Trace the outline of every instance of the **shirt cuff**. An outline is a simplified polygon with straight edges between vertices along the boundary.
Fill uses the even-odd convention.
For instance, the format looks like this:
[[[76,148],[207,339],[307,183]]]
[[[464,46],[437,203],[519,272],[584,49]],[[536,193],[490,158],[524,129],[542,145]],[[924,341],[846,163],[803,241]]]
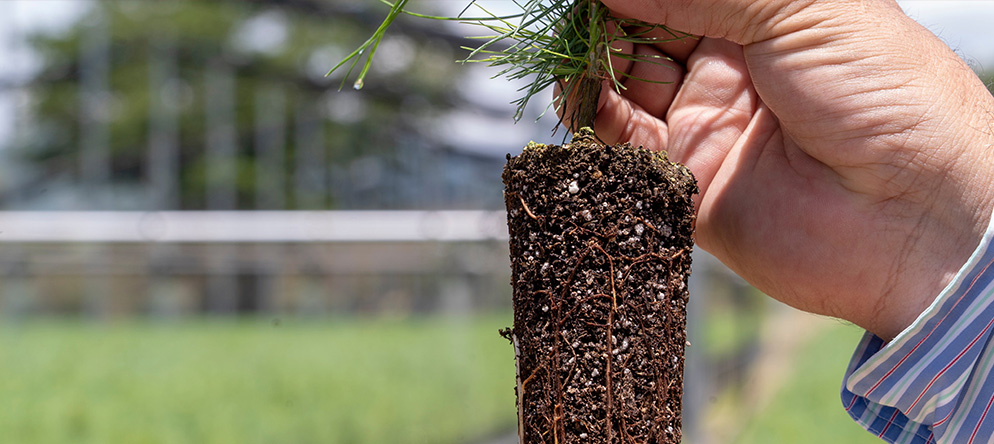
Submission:
[[[869,431],[890,442],[932,442],[943,433],[956,412],[971,407],[962,402],[981,356],[994,355],[987,347],[994,323],[994,249],[991,245],[994,234],[994,216],[985,235],[968,261],[933,302],[912,324],[889,343],[870,333],[865,334],[854,353],[846,372],[842,393],[843,404],[850,416]]]

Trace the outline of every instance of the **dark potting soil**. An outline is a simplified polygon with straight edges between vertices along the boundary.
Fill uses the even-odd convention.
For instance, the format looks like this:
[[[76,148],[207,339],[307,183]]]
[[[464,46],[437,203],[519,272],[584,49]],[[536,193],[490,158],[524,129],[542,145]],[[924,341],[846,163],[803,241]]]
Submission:
[[[531,144],[519,156],[509,157],[503,173],[510,240],[514,314],[513,329],[502,332],[515,344],[519,427],[524,443],[680,443],[681,418],[687,299],[694,223],[692,195],[697,192],[696,181],[686,167],[668,161],[665,155],[629,145],[604,146],[587,130],[583,130],[566,146]]]

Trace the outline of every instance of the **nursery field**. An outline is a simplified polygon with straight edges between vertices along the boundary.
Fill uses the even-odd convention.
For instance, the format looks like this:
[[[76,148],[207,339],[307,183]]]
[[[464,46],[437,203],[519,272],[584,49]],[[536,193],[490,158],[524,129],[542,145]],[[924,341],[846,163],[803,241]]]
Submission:
[[[496,331],[512,322],[508,315],[472,318],[462,321],[433,319],[384,321],[260,319],[256,320],[96,323],[61,320],[4,321],[0,328],[0,437],[11,443],[377,443],[467,443],[515,427],[513,349]]]
[[[839,323],[824,330],[807,342],[801,352],[794,357],[793,364],[784,383],[768,403],[747,420],[747,426],[735,444],[797,443],[826,444],[843,442],[851,444],[873,444],[882,442],[851,420],[843,408],[839,393],[844,372],[850,356],[863,332],[857,327]]]
[[[107,324],[67,320],[0,321],[0,436],[10,443],[322,443],[406,443],[473,444],[515,429],[513,350],[496,330],[511,323],[510,314],[472,317],[461,321],[432,318],[397,320],[314,319],[197,320],[173,322],[128,321]],[[747,425],[735,443],[836,442],[871,443],[877,440],[854,424],[843,411],[837,394],[842,372],[860,331],[852,327],[834,326],[813,337],[794,360],[785,384],[764,407],[744,413]],[[720,322],[712,322],[707,329],[720,329]]]

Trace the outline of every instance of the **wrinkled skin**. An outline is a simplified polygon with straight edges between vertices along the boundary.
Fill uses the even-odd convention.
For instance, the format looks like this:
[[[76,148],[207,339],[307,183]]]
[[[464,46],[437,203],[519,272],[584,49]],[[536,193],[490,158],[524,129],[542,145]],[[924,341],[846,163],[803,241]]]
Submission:
[[[642,78],[675,82],[667,85],[629,80],[621,94],[604,86],[594,130],[608,143],[627,142],[667,150],[672,158],[687,165],[699,180],[697,243],[767,294],[802,310],[846,319],[888,340],[910,325],[952,278],[976,248],[988,224],[994,200],[994,101],[980,80],[945,44],[905,15],[894,1],[688,0],[603,0],[617,15],[662,24],[703,38],[620,49],[673,57],[670,67],[614,60],[616,68]]]

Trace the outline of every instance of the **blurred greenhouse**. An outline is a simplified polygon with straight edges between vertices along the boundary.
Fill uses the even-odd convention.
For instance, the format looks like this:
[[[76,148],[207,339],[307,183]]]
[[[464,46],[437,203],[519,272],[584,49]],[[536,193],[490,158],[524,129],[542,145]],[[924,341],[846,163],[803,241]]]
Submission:
[[[81,7],[65,27],[47,32],[12,30],[7,46],[28,60],[28,68],[8,70],[4,84],[18,111],[4,149],[3,209],[20,215],[38,211],[55,232],[79,231],[95,217],[110,224],[73,239],[18,238],[24,232],[8,230],[8,241],[25,241],[3,256],[4,267],[19,277],[22,294],[6,298],[5,313],[80,312],[99,317],[139,314],[166,315],[268,311],[322,313],[338,307],[367,311],[384,304],[367,300],[375,293],[396,299],[389,310],[435,311],[439,303],[426,296],[446,293],[441,287],[475,285],[474,294],[489,294],[503,280],[502,249],[490,212],[503,208],[499,175],[504,155],[516,147],[501,144],[501,140],[527,140],[538,132],[538,126],[514,126],[514,137],[457,139],[466,130],[487,133],[510,122],[504,103],[482,105],[467,96],[468,72],[453,62],[460,39],[456,31],[410,20],[382,46],[380,65],[364,92],[338,91],[340,79],[324,77],[328,69],[376,25],[380,11],[352,2],[302,1],[251,2],[94,2]],[[386,255],[376,253],[386,233],[368,232],[334,244],[319,238],[280,239],[279,230],[291,235],[295,213],[356,210],[421,211],[424,238],[408,238]],[[479,231],[466,241],[482,241],[485,266],[475,266],[471,285],[423,276],[460,273],[456,248],[429,246],[421,240],[444,234],[446,209],[479,210]],[[252,217],[248,210],[268,212],[264,222],[276,233],[263,242],[198,235],[206,242],[157,242],[155,229],[187,236],[215,225]],[[172,212],[200,211],[200,223],[176,224]],[[369,212],[350,215],[388,223],[394,215]],[[127,237],[129,218],[149,242]],[[17,1],[5,8],[41,9]],[[138,279],[106,279],[123,275],[143,276]],[[365,268],[328,263],[335,259]],[[487,304],[508,299],[493,295]],[[44,273],[44,283],[30,278]]]
[[[562,141],[554,114],[537,102],[517,125],[512,118],[519,85],[493,79],[485,66],[458,64],[466,36],[478,31],[458,24],[400,19],[382,45],[363,91],[340,87],[342,73],[328,78],[325,73],[376,29],[387,7],[377,0],[129,1],[0,1],[0,191],[0,434],[5,442],[402,443],[500,444],[516,442],[513,351],[496,330],[511,323],[508,249],[500,174],[507,153],[517,153],[529,140]],[[796,314],[761,297],[705,253],[695,253],[684,421],[688,443],[735,442],[771,395],[790,375],[765,372],[761,359],[804,344],[768,340],[796,327],[798,341],[840,327]],[[416,10],[456,15],[470,2],[411,0]],[[832,365],[840,381],[846,349]],[[495,12],[511,2],[485,1]]]

